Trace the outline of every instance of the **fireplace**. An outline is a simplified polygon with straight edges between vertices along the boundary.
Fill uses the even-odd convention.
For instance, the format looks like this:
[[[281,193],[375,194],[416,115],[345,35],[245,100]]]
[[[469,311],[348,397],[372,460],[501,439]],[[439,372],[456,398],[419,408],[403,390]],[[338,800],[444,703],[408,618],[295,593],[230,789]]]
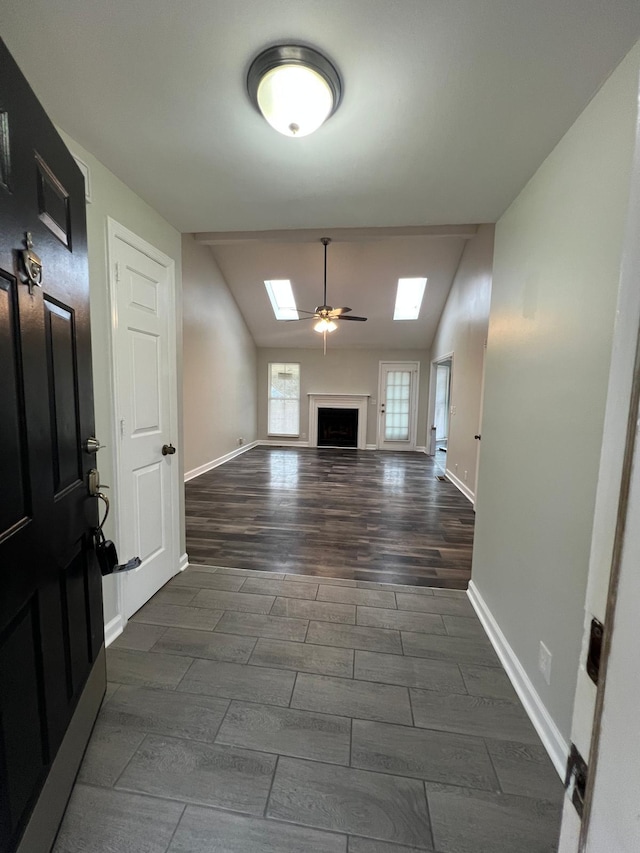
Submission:
[[[322,446],[333,446],[358,448],[363,450],[367,448],[366,440],[367,434],[367,412],[369,404],[370,396],[366,394],[347,394],[309,393],[309,446],[313,447]],[[320,413],[328,411],[334,413],[328,417],[342,420],[345,412],[351,412],[355,414],[355,424],[349,428],[344,425],[330,425],[324,433],[325,438],[321,438],[320,424],[325,415]],[[356,438],[349,437],[348,444],[344,435],[352,430]],[[353,419],[353,414],[348,416]]]
[[[317,446],[334,447],[351,447],[356,448],[358,444],[358,408],[339,408],[319,407],[318,413]]]

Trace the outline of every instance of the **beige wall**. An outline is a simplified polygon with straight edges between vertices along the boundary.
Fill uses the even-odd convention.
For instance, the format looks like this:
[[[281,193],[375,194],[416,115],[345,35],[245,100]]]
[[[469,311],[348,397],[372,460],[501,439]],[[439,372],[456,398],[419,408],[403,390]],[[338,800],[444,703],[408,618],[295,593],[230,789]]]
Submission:
[[[479,228],[477,236],[468,241],[438,326],[431,352],[432,361],[453,352],[453,365],[450,406],[455,410],[450,417],[446,463],[449,476],[456,479],[469,498],[474,498],[479,445],[473,436],[479,432],[481,403],[483,361],[488,328],[493,256],[494,225],[484,225]]]
[[[301,394],[300,441],[306,443],[308,437],[309,409],[307,394],[313,393],[369,394],[371,398],[367,420],[367,444],[376,444],[378,382],[380,361],[418,361],[420,366],[419,403],[418,412],[417,445],[424,447],[426,439],[426,419],[428,376],[428,353],[424,350],[357,350],[331,349],[329,339],[327,355],[323,355],[321,336],[310,330],[310,334],[319,338],[315,349],[275,349],[259,348],[258,353],[258,438],[268,439],[267,423],[268,367],[269,362],[297,362],[301,364]]]
[[[486,370],[473,581],[562,736],[568,740],[581,641],[589,552],[615,312],[636,118],[640,48],[635,48],[590,104],[497,224]],[[537,667],[541,639],[554,656],[549,687]]]
[[[239,437],[245,444],[255,440],[257,435],[256,397],[256,347],[209,247],[196,243],[191,235],[183,235],[182,244],[183,266],[184,382],[184,421],[185,471],[190,472],[238,448]]]
[[[60,131],[63,139],[71,151],[89,166],[93,201],[87,204],[87,218],[94,390],[97,437],[108,447],[99,452],[97,460],[103,484],[113,484],[114,461],[113,444],[115,429],[110,377],[111,365],[109,330],[111,324],[108,291],[108,275],[106,251],[107,217],[111,217],[175,260],[176,288],[176,305],[178,397],[181,401],[181,353],[182,349],[181,332],[181,236],[173,227],[89,153],[66,134]],[[103,588],[105,625],[118,616],[117,579],[112,576],[104,579]],[[114,538],[113,525],[118,496],[111,491],[110,496],[114,507],[105,529],[106,535]],[[181,531],[180,554],[185,552],[184,515],[184,503],[181,491],[180,518]],[[177,447],[182,448],[182,435],[178,434]],[[183,419],[179,411],[179,432]]]

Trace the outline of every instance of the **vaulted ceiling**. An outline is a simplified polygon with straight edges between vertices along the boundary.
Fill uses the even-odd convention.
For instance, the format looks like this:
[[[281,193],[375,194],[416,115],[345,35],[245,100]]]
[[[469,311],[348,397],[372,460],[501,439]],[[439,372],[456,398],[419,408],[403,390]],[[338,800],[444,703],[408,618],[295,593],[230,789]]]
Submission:
[[[493,222],[498,218],[640,35],[640,3],[633,0],[301,0],[2,0],[1,34],[51,117],[181,232],[205,232],[402,227]],[[392,323],[346,324],[354,345],[421,339],[426,347],[463,244],[461,239],[420,237],[335,243],[329,285],[334,301],[374,317],[391,303],[399,275],[430,275],[432,299],[422,325],[395,331]],[[340,109],[317,133],[302,139],[288,139],[272,130],[250,104],[244,85],[249,62],[264,46],[286,41],[308,43],[327,53],[341,71],[345,92]],[[243,311],[268,277],[308,277],[298,304],[313,308],[320,300],[321,247],[315,236],[306,244],[296,241],[218,244],[212,248]],[[287,324],[276,343],[300,344],[294,324]]]

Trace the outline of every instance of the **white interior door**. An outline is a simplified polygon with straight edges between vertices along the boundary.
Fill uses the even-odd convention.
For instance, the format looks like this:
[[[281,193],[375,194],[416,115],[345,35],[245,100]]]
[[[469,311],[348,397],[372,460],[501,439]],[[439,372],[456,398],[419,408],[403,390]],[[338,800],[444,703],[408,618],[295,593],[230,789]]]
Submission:
[[[122,605],[127,619],[178,571],[177,469],[178,457],[166,452],[176,440],[176,378],[174,304],[175,294],[173,261],[115,223],[110,223],[110,259],[113,266],[113,299],[116,321],[113,341],[118,447],[117,499],[118,503],[118,550],[122,560],[138,555],[142,561],[140,568],[122,575]]]
[[[379,374],[379,391],[378,448],[390,450],[416,450],[418,389],[419,364],[415,362],[381,362]]]
[[[436,365],[436,385],[435,414],[434,423],[436,427],[436,442],[446,449],[447,445],[449,428],[450,412],[451,359]]]

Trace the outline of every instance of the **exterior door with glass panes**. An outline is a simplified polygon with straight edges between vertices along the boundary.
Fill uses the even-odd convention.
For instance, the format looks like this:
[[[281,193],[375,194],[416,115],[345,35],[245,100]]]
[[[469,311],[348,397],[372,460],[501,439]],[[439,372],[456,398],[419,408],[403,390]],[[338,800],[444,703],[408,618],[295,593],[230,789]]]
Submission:
[[[416,445],[418,389],[419,366],[418,362],[381,362],[379,378],[378,433],[377,449],[394,450],[415,450]]]

